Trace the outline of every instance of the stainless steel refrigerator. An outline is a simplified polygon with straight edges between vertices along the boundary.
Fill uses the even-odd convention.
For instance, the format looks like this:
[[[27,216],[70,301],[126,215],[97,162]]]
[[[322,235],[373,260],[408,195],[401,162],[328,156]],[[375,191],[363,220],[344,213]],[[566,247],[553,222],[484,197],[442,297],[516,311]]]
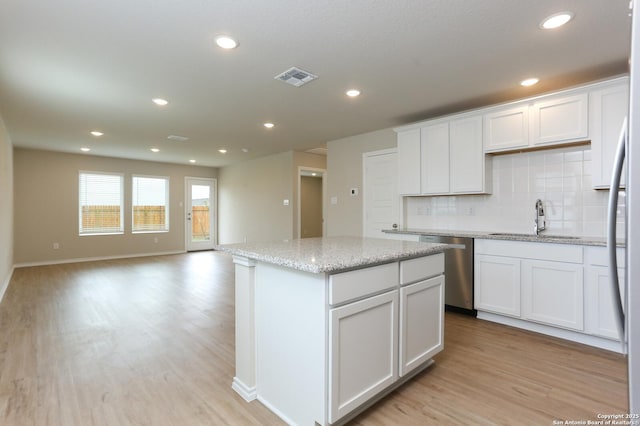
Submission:
[[[626,268],[623,280],[623,291],[618,291],[618,287],[615,259],[615,242],[610,240],[615,240],[615,203],[618,190],[616,179],[620,177],[614,173],[610,192],[609,221],[608,235],[610,252],[610,268],[612,279],[612,294],[620,301],[618,315],[619,331],[626,345],[628,361],[629,397],[629,411],[633,414],[640,414],[640,215],[640,0],[632,0],[632,25],[630,63],[630,103],[627,125],[623,127],[616,163],[621,164],[625,156],[627,164],[626,189],[624,193],[626,197],[625,231],[626,249]]]

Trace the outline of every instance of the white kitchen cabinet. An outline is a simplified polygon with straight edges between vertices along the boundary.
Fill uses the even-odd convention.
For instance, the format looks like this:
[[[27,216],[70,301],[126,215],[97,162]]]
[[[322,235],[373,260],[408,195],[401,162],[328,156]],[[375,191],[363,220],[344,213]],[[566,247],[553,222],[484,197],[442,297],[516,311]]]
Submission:
[[[616,324],[615,311],[612,295],[606,248],[602,247],[590,247],[586,249],[585,284],[585,329],[589,334],[615,340],[620,340]],[[625,297],[624,281],[625,277],[624,268],[625,252],[623,248],[617,248],[619,288],[623,301]]]
[[[588,95],[586,91],[578,94],[546,97],[534,103],[530,108],[529,115],[530,145],[534,146],[563,143],[588,140]]]
[[[534,148],[547,145],[558,145],[589,140],[589,118],[588,109],[589,101],[587,89],[577,89],[556,95],[548,95],[512,103],[507,105],[486,110],[484,117],[484,134],[483,139],[484,151],[488,153]]]
[[[420,129],[417,128],[398,132],[397,137],[398,171],[398,193],[401,195],[420,195],[421,191],[421,146]]]
[[[421,193],[427,195],[447,194],[450,190],[450,148],[449,121],[444,122],[438,122],[434,124],[426,125],[420,129],[421,149]]]
[[[478,318],[521,328],[610,350],[620,352],[622,348],[618,342],[614,311],[608,279],[608,257],[605,247],[568,244],[482,239],[474,239],[475,307],[478,311]],[[622,283],[624,279],[624,248],[618,248],[619,275]]]
[[[490,161],[485,157],[482,144],[482,116],[465,114],[450,117],[446,120],[434,120],[425,122],[419,127],[402,130],[398,130],[398,180],[400,195],[436,195],[486,193],[490,192]]]
[[[530,260],[523,260],[521,265],[522,271],[522,317],[528,320],[579,331],[584,331],[583,312],[584,303],[583,286],[583,264]]]
[[[444,348],[444,275],[436,277],[400,288],[400,302],[399,373],[401,377],[423,364]],[[425,327],[424,324],[439,324],[439,326]]]
[[[517,104],[493,110],[484,114],[483,119],[484,123],[483,142],[485,152],[493,152],[527,147],[529,144],[529,108],[527,104]]]
[[[629,97],[629,87],[628,78],[624,77],[609,82],[599,89],[589,92],[589,133],[591,141],[592,167],[592,183],[594,188],[598,189],[609,188],[611,179],[617,144],[624,119],[628,115]],[[622,174],[621,187],[625,185],[625,173]]]
[[[483,134],[482,130],[483,120],[482,115],[472,115],[454,119],[450,123],[449,147],[450,153],[449,174],[450,192],[454,194],[475,193],[485,193],[489,192],[490,179],[485,178],[489,175],[490,165],[485,158],[482,139]]]
[[[329,423],[335,422],[395,382],[398,376],[398,291],[395,290],[330,310],[329,329]]]
[[[474,293],[475,309],[516,317],[520,317],[521,310],[520,297],[521,288],[520,283],[520,276],[521,260],[514,258],[480,254],[476,254],[474,261]]]

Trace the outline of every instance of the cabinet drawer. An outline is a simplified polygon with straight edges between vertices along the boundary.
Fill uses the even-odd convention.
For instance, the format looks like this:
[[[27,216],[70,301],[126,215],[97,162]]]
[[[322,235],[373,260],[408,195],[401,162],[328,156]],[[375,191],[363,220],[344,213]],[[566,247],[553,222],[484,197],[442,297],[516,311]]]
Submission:
[[[332,275],[329,278],[329,304],[334,305],[366,296],[392,288],[398,285],[398,262],[376,266]]]
[[[400,263],[400,284],[404,285],[438,275],[442,274],[444,271],[444,253],[439,253],[439,254],[402,261]]]
[[[474,253],[496,256],[503,256],[517,258],[544,260],[573,263],[583,263],[583,247],[575,245],[518,241],[488,240],[476,239],[474,243]]]

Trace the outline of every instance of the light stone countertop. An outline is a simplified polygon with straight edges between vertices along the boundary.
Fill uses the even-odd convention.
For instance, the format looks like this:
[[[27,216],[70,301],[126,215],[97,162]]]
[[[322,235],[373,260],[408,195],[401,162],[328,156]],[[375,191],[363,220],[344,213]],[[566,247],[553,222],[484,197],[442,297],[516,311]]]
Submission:
[[[297,270],[314,273],[332,273],[361,268],[399,260],[440,253],[447,249],[448,244],[438,244],[373,238],[351,237],[327,237],[323,238],[309,238],[278,242],[261,242],[218,245],[216,249],[240,256]]]
[[[606,246],[606,238],[572,236],[565,236],[543,232],[539,235],[522,233],[496,232],[457,230],[428,229],[406,228],[408,229],[387,230],[383,230],[384,233],[389,234],[429,235],[438,236],[448,236],[463,237],[481,239],[487,239],[549,243],[596,246]],[[619,247],[625,247],[624,241],[618,240],[616,245]]]

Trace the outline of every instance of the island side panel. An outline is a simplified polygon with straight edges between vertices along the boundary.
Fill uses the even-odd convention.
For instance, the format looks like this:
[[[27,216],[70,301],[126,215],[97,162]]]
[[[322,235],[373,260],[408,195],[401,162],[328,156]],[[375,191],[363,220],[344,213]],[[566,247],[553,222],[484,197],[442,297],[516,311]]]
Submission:
[[[257,398],[255,327],[255,272],[256,262],[251,259],[241,256],[234,256],[233,260],[235,264],[235,347],[236,369],[233,381],[232,388],[247,401],[251,401]]]
[[[315,274],[259,262],[256,271],[256,332],[257,354],[257,384],[258,400],[269,408],[289,424],[305,425],[326,424],[326,326],[327,322],[326,315],[327,288],[325,274]]]

